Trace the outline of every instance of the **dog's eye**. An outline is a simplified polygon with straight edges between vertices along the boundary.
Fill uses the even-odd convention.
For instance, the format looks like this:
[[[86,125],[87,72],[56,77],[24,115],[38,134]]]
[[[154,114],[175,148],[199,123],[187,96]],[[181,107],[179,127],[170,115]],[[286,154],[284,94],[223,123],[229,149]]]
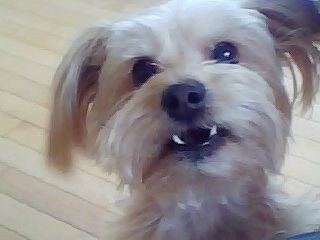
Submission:
[[[152,76],[158,73],[159,73],[159,67],[157,63],[153,60],[152,59],[147,57],[145,57],[137,59],[133,66],[132,71],[132,75],[133,83],[135,87],[138,87],[142,85]]]
[[[237,48],[232,43],[228,42],[219,42],[211,51],[210,56],[212,60],[216,60],[219,63],[226,63],[235,64],[239,63],[239,59],[238,52]]]

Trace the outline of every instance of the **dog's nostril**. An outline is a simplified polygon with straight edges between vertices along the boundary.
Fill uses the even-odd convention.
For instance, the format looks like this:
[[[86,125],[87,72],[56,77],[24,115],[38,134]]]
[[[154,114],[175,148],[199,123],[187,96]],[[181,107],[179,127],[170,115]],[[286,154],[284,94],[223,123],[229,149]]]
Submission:
[[[201,102],[202,101],[202,97],[201,96],[198,92],[190,92],[188,95],[188,102],[192,104],[197,104]]]
[[[188,122],[192,121],[198,117],[198,115],[204,111],[204,106],[205,94],[206,90],[203,84],[195,80],[190,79],[186,80],[182,83],[172,85],[165,89],[163,93],[162,100],[161,104],[163,109],[167,112],[168,116],[177,121]]]
[[[171,96],[169,96],[167,100],[167,104],[171,109],[175,109],[179,107],[179,101],[177,97],[173,95]]]

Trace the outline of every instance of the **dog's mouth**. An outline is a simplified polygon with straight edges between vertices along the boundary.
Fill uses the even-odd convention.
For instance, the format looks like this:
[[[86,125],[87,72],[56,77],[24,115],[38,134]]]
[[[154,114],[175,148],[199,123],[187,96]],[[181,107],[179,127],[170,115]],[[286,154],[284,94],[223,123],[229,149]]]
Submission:
[[[168,144],[172,152],[187,152],[200,153],[199,157],[203,156],[210,155],[225,143],[226,138],[231,136],[231,132],[226,128],[214,124],[211,128],[192,127],[184,131],[179,134],[173,134]]]

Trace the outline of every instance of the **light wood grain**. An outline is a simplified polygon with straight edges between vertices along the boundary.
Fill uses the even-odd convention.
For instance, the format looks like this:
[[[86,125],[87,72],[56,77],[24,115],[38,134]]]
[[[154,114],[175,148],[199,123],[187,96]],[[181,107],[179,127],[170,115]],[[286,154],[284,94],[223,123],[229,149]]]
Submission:
[[[12,37],[6,36],[1,36],[0,34],[0,41],[3,45],[0,45],[0,50],[7,53],[23,58],[37,64],[46,66],[50,68],[56,68],[61,60],[61,59],[60,55],[50,51],[37,46],[32,45],[23,41],[24,40],[18,40]]]
[[[3,79],[0,82],[0,89],[4,92],[10,93],[10,94],[18,96],[23,99],[40,105],[44,107],[49,107],[50,97],[52,93],[49,91],[51,90],[48,86],[31,81],[23,77],[7,71],[1,69],[0,74],[0,79]]]
[[[39,105],[23,99],[17,96],[0,90],[0,111],[21,120],[26,121],[35,125],[42,128],[47,128],[49,121],[49,110]]]
[[[50,68],[46,66],[35,63],[30,61],[29,62],[27,58],[22,58],[18,56],[2,51],[0,51],[0,69],[3,69],[10,72],[26,78],[32,81],[49,86],[51,85],[52,77],[54,72],[54,68]]]
[[[319,165],[320,165],[320,143],[318,142],[297,136],[294,137],[294,138],[290,140],[290,142],[288,150],[291,155],[297,156],[313,162]]]
[[[4,136],[4,135],[17,127],[17,126],[20,122],[21,121],[17,119],[6,114],[2,112],[0,112],[0,136]]]
[[[117,196],[116,186],[113,184],[103,179],[89,174],[81,170],[75,169],[68,174],[63,175],[49,170],[45,163],[45,157],[41,154],[35,151],[17,144],[9,140],[0,137],[0,163],[2,163],[25,173],[57,187],[64,191],[68,192],[99,206],[109,209],[113,211],[118,211],[111,203],[114,202]]]
[[[286,157],[286,161],[285,164],[283,168],[283,174],[284,174],[288,176],[294,177],[308,184],[313,186],[320,187],[320,165],[311,162],[299,157],[289,155]]]
[[[15,232],[8,229],[0,225],[0,239],[7,240],[26,240],[28,239],[24,237]]]
[[[14,141],[15,142],[37,151],[41,153],[46,154],[45,153],[47,149],[47,140],[48,136],[47,131],[43,129],[26,122],[21,122],[15,129],[9,132],[6,136],[9,139]]]
[[[16,143],[20,145],[34,150],[42,154],[45,154],[47,149],[47,136],[48,134],[46,129],[40,128],[28,122],[21,121],[16,124],[14,129],[10,128],[11,130],[10,132],[8,128],[6,132],[6,138],[11,140]],[[108,174],[102,165],[97,162],[93,159],[89,159],[84,156],[80,154],[74,153],[78,155],[76,155],[75,160],[75,166],[85,172],[103,179],[114,184],[118,184],[119,182],[118,178],[113,174]],[[3,126],[6,127],[6,125]]]
[[[95,238],[88,234],[45,214],[15,200],[4,194],[0,193],[0,224],[4,226],[9,229],[13,230],[20,233],[30,239],[41,240],[55,240],[59,239],[78,240],[95,240]]]
[[[56,53],[62,55],[66,50],[67,45],[69,42],[65,39],[61,37],[56,36],[46,31],[42,31],[38,29],[33,29],[27,26],[5,19],[1,19],[1,14],[0,16],[0,32],[3,36],[7,36],[21,40],[27,43]]]
[[[302,118],[298,117],[295,117],[292,125],[293,133],[294,135],[308,139],[308,140],[312,140],[316,142],[320,142],[320,127],[319,123]]]
[[[38,16],[32,13],[32,12],[20,10],[5,4],[10,1],[2,1],[0,7],[0,14],[1,18],[24,26],[32,29],[42,31],[46,33],[50,33],[56,36],[64,38],[72,36],[76,29],[65,25],[60,25],[62,24],[49,19]]]
[[[63,191],[49,184],[47,184],[33,177],[16,170],[15,168],[8,167],[4,173],[0,177],[0,192],[1,192],[17,200],[26,204],[31,207],[36,209],[61,221],[68,223],[76,228],[80,229],[96,237],[102,236],[103,229],[108,226],[103,226],[114,217],[113,213],[109,212],[105,209],[92,204],[69,193]]]

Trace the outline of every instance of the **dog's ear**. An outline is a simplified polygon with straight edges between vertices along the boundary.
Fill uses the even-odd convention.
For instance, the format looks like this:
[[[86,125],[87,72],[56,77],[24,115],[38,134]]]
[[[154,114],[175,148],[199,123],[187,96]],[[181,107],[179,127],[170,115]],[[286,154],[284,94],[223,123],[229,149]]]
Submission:
[[[88,109],[95,96],[97,90],[100,71],[106,59],[106,45],[109,33],[109,25],[103,25],[89,27],[82,32],[75,40],[61,62],[54,77],[55,93],[53,101],[53,106],[51,118],[51,123],[49,135],[49,147],[48,151],[49,163],[59,168],[64,169],[71,165],[72,148],[76,145],[83,144],[86,133],[86,129],[85,125]]]
[[[293,63],[298,68],[302,80],[301,83],[301,97],[303,109],[308,108],[311,104],[319,85],[319,60],[320,22],[320,0],[249,0],[249,6],[266,16],[267,23],[270,31],[274,37],[276,44],[276,50],[279,55],[289,66],[293,75],[295,90],[295,96],[296,98],[297,78],[294,70]]]

